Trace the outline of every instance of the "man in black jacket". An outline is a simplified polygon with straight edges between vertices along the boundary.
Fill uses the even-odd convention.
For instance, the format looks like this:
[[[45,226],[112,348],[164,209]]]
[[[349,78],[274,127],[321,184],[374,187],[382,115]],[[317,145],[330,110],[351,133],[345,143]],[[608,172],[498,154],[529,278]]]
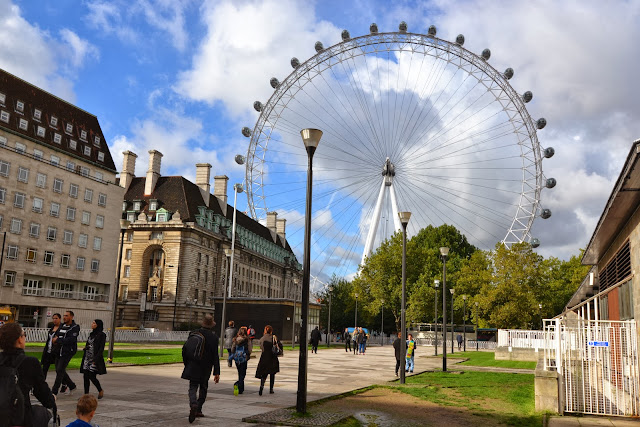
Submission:
[[[345,352],[350,352],[351,350],[351,335],[348,331],[348,328],[345,328],[345,331],[343,335],[344,340],[345,344]]]
[[[77,339],[81,328],[75,323],[73,311],[66,311],[63,316],[63,320],[64,324],[59,328],[56,336],[52,338],[52,343],[60,348],[59,358],[56,362],[56,378],[52,390],[53,394],[57,395],[61,384],[64,383],[68,388],[67,394],[71,394],[76,387],[75,383],[71,379],[66,371],[68,364],[77,351]]]
[[[321,339],[321,333],[318,326],[316,326],[313,331],[312,329],[310,341],[312,348],[312,353],[317,353],[318,346]]]
[[[189,390],[188,390],[190,405],[189,422],[192,423],[196,417],[203,417],[202,408],[207,396],[208,384],[213,368],[214,380],[215,384],[219,382],[220,368],[220,363],[218,353],[218,338],[213,330],[215,323],[212,316],[207,313],[202,322],[202,327],[196,331],[200,333],[205,337],[204,346],[204,352],[201,360],[194,358],[186,349],[186,344],[183,348],[182,356],[185,367],[181,376],[181,378],[189,380]]]
[[[406,341],[403,347],[403,340],[401,340],[401,333],[398,331],[397,338],[394,340],[393,345],[395,352],[396,363],[395,372],[396,376],[398,376],[401,362],[405,359]]]

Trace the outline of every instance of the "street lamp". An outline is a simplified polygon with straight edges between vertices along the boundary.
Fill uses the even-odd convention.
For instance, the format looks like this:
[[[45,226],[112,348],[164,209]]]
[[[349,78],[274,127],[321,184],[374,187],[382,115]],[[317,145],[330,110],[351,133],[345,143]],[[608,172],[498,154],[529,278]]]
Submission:
[[[295,314],[296,302],[298,291],[298,281],[296,278],[294,281],[293,302],[292,326],[292,350],[295,349]]]
[[[451,298],[451,335],[452,339],[451,348],[451,352],[453,355],[454,351],[454,338],[455,340],[454,333],[454,292],[455,292],[454,288],[450,288]]]
[[[435,290],[434,303],[435,319],[434,317],[435,332],[435,336],[434,334],[435,340],[434,342],[435,352],[436,357],[438,354],[438,347],[437,343],[438,339],[438,327],[437,318],[438,310],[437,306],[438,292],[440,281],[436,279],[434,282]]]
[[[467,295],[462,295],[463,301],[463,340],[464,350],[466,353],[466,303]]]
[[[296,409],[299,413],[306,413],[307,393],[307,363],[308,355],[307,342],[310,281],[310,249],[312,205],[313,156],[317,148],[323,133],[320,129],[304,129],[300,131],[308,156],[307,188],[306,197],[305,230],[304,243],[304,258],[301,315],[301,327],[300,340],[301,342],[299,360],[298,387]]]
[[[333,288],[334,290],[333,286],[329,286],[329,306],[328,315],[327,330],[327,334],[328,346],[332,345],[331,344],[331,330],[330,326],[331,312],[331,303]]]
[[[447,333],[447,329],[446,321],[447,323],[446,314],[446,260],[449,253],[449,247],[440,247],[440,253],[443,264],[443,318],[442,322],[443,332],[443,372],[447,372],[446,344]]]
[[[197,299],[191,299],[191,297],[186,297],[185,304],[189,309],[188,320],[188,326],[190,330],[191,328],[191,324],[193,319],[192,312],[192,306],[196,304],[197,304]]]
[[[479,304],[476,300],[475,304],[476,310],[476,350],[477,351],[479,350],[478,335],[478,325],[479,321],[478,316],[478,308]]]
[[[541,326],[541,330],[545,329],[544,328],[544,326],[541,314],[542,304],[538,304],[539,311],[539,315]]]
[[[406,294],[406,229],[411,216],[411,212],[397,212],[403,228],[403,241],[402,264],[402,289],[401,312],[401,344],[406,353],[406,322],[405,318]],[[400,383],[405,385],[405,369],[401,369]]]
[[[354,334],[357,327],[357,318],[358,300],[358,293],[355,293],[355,311],[354,328]]]
[[[130,224],[130,221],[121,218],[120,223],[121,236],[120,247],[120,256],[118,259],[118,265],[117,269],[118,273],[116,279],[115,291],[113,301],[112,317],[111,328],[110,340],[108,350],[108,362],[113,364],[113,351],[115,339],[116,319],[117,306],[117,302],[119,294],[119,288],[121,272],[123,253],[123,248],[124,236]]]
[[[384,344],[384,336],[385,338],[384,331],[384,305],[385,301],[383,298],[381,301],[381,312],[382,310],[381,319],[381,325],[382,339],[381,346],[385,345]]]
[[[176,283],[174,297],[174,306],[172,322],[172,331],[175,330],[175,322],[177,306],[178,296],[179,282],[180,266],[179,261],[180,263],[180,257],[178,257],[177,273],[176,278]],[[175,266],[173,265],[167,265],[168,268],[175,268]]]
[[[236,234],[236,217],[237,211],[236,207],[237,199],[237,194],[243,192],[243,185],[237,182],[234,186],[234,207],[232,225],[232,240],[231,242],[229,272],[228,277],[229,278],[228,289],[223,290],[223,303],[221,319],[220,354],[223,354],[224,344],[224,339],[226,316],[226,301],[227,293],[230,298],[232,295],[232,285],[234,261],[235,238]],[[236,157],[236,161],[239,165],[244,163],[243,158]]]

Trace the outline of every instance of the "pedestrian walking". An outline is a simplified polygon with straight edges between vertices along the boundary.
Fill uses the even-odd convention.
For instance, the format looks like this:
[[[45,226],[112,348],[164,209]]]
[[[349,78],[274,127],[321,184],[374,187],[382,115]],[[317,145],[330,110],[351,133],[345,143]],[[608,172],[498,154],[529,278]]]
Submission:
[[[192,423],[196,417],[204,417],[202,409],[207,396],[208,385],[213,369],[214,380],[215,384],[219,382],[220,369],[218,350],[218,338],[213,330],[215,323],[211,314],[206,314],[203,319],[201,328],[191,332],[182,350],[182,354],[184,369],[181,378],[189,381],[189,387],[188,391],[190,407],[189,418],[189,422]]]
[[[312,348],[312,353],[317,353],[318,346],[321,339],[321,334],[317,325],[311,333],[311,336],[310,341]]]
[[[361,327],[360,329],[359,327],[358,332],[356,339],[357,353],[358,354],[363,354],[363,348],[364,332]]]
[[[238,379],[234,384],[234,395],[242,394],[244,390],[244,381],[251,353],[250,342],[248,337],[246,328],[242,327],[238,332],[235,338],[233,338],[232,343],[230,360],[234,360],[235,361],[238,374]]]
[[[361,354],[365,355],[366,349],[367,341],[369,337],[366,333],[366,332],[363,331],[362,333],[361,350]]]
[[[262,395],[267,376],[269,376],[270,380],[269,387],[270,385],[270,394],[274,393],[275,374],[279,372],[279,360],[273,349],[274,344],[279,346],[281,346],[281,344],[277,342],[274,343],[273,328],[268,324],[264,329],[264,335],[260,340],[261,356],[256,371],[255,377],[261,380],[259,395]]]
[[[229,321],[228,326],[225,330],[224,345],[227,350],[228,354],[228,367],[232,367],[232,362],[231,358],[232,350],[232,345],[234,337],[237,335],[237,330],[234,325],[234,321]]]
[[[94,384],[98,391],[98,399],[102,399],[104,395],[104,391],[96,375],[101,375],[106,374],[106,368],[104,360],[104,348],[106,340],[106,335],[103,331],[103,321],[100,319],[95,319],[91,324],[92,331],[87,340],[85,348],[83,350],[83,356],[79,372],[83,373],[84,387],[84,395],[89,394],[90,382]]]
[[[345,352],[350,352],[351,350],[351,335],[348,330],[346,327],[343,336],[343,337],[345,344]]]
[[[414,360],[416,343],[413,339],[412,334],[409,334],[406,343],[406,360],[405,371],[410,373],[414,373]]]
[[[63,324],[58,331],[57,335],[52,338],[53,345],[58,345],[60,349],[56,363],[56,377],[52,389],[53,394],[57,395],[61,385],[64,384],[66,390],[63,390],[63,394],[72,394],[76,387],[75,383],[71,379],[66,371],[66,369],[71,359],[77,353],[77,339],[80,332],[80,328],[73,319],[74,315],[73,311],[68,310],[63,314]]]
[[[461,350],[463,342],[463,337],[459,332],[456,338],[458,346],[458,350]]]
[[[394,349],[396,362],[395,372],[396,376],[399,376],[399,369],[404,357],[404,350],[402,346],[401,332],[397,332],[397,336],[392,345]]]
[[[359,332],[357,327],[354,327],[354,330],[352,336],[353,351],[354,355],[356,355],[358,350],[358,344],[357,339],[358,341],[358,336]]]
[[[0,396],[0,403],[2,407],[10,410],[1,412],[2,419],[0,424],[11,426],[33,426],[39,410],[48,412],[47,408],[51,409],[55,416],[56,406],[54,397],[46,382],[39,362],[37,358],[25,355],[26,334],[18,323],[6,323],[0,327],[0,363],[3,373],[3,392]],[[43,406],[31,406],[30,391]],[[14,381],[8,382],[10,374],[17,380],[17,386],[23,397],[19,398]],[[11,396],[16,396],[17,402],[12,401]],[[15,404],[15,410],[8,409]],[[14,387],[8,389],[4,386]]]
[[[41,361],[42,368],[45,379],[45,381],[50,365],[55,365],[59,352],[59,344],[54,345],[53,340],[61,326],[61,319],[62,317],[60,313],[54,313],[52,316],[52,325],[47,334],[47,341],[43,350]]]

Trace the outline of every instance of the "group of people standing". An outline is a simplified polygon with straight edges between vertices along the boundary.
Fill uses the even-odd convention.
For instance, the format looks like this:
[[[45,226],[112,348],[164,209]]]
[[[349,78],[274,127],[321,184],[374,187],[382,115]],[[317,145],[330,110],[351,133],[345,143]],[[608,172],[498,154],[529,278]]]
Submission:
[[[211,315],[205,315],[200,329],[191,332],[190,337],[183,347],[183,362],[185,366],[181,378],[189,380],[189,399],[190,403],[189,422],[191,423],[198,417],[203,417],[202,408],[206,399],[209,380],[213,371],[215,384],[219,382],[220,370],[220,363],[218,353],[218,338],[213,330],[215,323]],[[255,331],[252,326],[236,329],[234,322],[230,321],[225,331],[224,345],[228,353],[227,361],[228,367],[232,367],[235,362],[238,375],[238,379],[234,384],[233,394],[237,396],[244,393],[245,387],[244,382],[253,347],[253,338],[255,338]],[[273,332],[273,328],[267,324],[259,341],[261,353],[256,370],[255,377],[260,379],[259,395],[262,395],[267,378],[269,376],[269,393],[274,394],[275,374],[279,372],[279,357],[283,351],[282,343]],[[201,358],[194,357],[189,350],[188,342],[194,334],[200,334],[203,338],[203,344],[204,350]]]
[[[352,335],[346,327],[344,332],[343,337],[345,344],[345,352],[351,352],[351,344],[353,343],[353,354],[360,354],[364,355],[366,351],[366,346],[368,338],[367,334],[362,327],[355,327]]]

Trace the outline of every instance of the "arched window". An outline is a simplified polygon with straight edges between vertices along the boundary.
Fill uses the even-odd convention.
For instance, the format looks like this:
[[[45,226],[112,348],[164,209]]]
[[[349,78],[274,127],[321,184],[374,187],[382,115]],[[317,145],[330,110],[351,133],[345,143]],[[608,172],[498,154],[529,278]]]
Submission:
[[[149,267],[148,276],[149,278],[153,277],[156,272],[157,272],[158,277],[162,277],[162,273],[164,266],[164,251],[161,249],[157,249],[151,253],[149,260]]]

